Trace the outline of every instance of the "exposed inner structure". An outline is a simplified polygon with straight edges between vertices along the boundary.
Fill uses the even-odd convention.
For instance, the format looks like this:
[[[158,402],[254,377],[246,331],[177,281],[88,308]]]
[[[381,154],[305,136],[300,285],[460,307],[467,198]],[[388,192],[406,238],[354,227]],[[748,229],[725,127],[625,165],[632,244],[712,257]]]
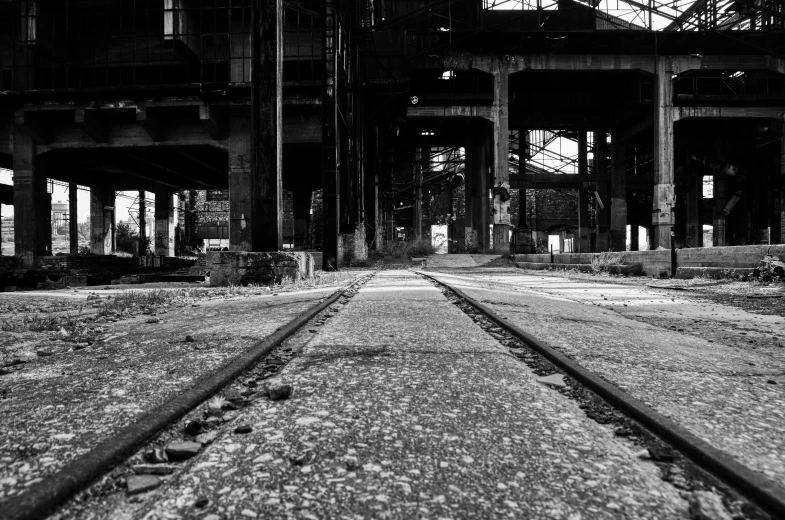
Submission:
[[[90,251],[101,256],[115,251],[116,192],[143,192],[154,199],[152,251],[163,258],[177,255],[179,246],[210,241],[234,251],[321,250],[323,268],[332,269],[392,240],[433,236],[432,226],[445,226],[450,251],[542,252],[595,252],[666,248],[691,247],[782,243],[785,214],[783,187],[783,33],[785,14],[782,2],[641,2],[626,0],[536,2],[475,0],[388,1],[114,0],[1,0],[0,5],[0,167],[13,170],[13,187],[3,187],[2,203],[13,204],[14,261],[24,268],[52,254],[52,181],[71,186],[69,200],[76,199],[77,187],[90,188]],[[71,200],[68,215],[71,254],[78,253],[77,205]]]

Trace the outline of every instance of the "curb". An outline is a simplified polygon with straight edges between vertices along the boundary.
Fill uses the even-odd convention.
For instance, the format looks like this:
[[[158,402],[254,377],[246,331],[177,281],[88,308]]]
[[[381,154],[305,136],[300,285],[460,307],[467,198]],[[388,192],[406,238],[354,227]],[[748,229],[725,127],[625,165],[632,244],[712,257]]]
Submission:
[[[785,518],[785,488],[753,471],[730,456],[701,439],[651,407],[586,369],[565,355],[540,341],[525,331],[511,324],[460,290],[428,274],[419,272],[423,276],[451,290],[495,323],[509,332],[570,376],[597,394],[618,409],[644,426],[683,454],[690,460],[776,518]]]
[[[94,449],[69,463],[59,471],[33,486],[27,491],[0,505],[0,517],[4,520],[22,520],[43,519],[76,494],[88,486],[97,478],[125,460],[156,434],[181,418],[239,376],[250,366],[256,363],[315,316],[336,302],[349,290],[364,279],[359,279],[340,289],[322,302],[311,307],[278,329],[239,357],[213,372],[198,383],[167,402],[162,404],[119,433],[100,442]]]

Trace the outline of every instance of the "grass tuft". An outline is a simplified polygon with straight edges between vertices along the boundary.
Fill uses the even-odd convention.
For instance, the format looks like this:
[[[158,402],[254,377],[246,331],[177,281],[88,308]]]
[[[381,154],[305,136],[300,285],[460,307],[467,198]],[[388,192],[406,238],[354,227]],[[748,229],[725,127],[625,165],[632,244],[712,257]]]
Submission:
[[[624,254],[619,252],[604,252],[592,258],[591,267],[592,265],[592,272],[596,274],[609,272],[609,267],[612,265],[618,265],[623,263],[624,259]]]

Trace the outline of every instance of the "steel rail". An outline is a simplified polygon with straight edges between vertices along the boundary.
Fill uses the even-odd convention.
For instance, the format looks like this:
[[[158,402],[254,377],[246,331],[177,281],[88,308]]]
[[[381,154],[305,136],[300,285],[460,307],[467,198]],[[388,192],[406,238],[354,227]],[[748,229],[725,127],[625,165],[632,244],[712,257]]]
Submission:
[[[648,405],[588,370],[564,354],[546,344],[527,332],[509,322],[459,289],[429,274],[417,271],[421,275],[436,283],[449,289],[496,324],[510,333],[564,372],[656,435],[713,476],[735,490],[775,518],[785,518],[785,488],[745,466],[732,457],[701,439],[671,419],[658,412]]]
[[[101,442],[92,450],[69,463],[59,471],[33,486],[22,494],[0,504],[0,517],[4,520],[28,520],[43,519],[98,478],[128,458],[158,433],[180,419],[242,374],[246,369],[262,360],[275,348],[305,325],[310,320],[336,302],[349,290],[367,278],[361,278],[338,290],[322,302],[314,305],[278,329],[265,339],[257,343],[242,355],[201,379],[195,385],[154,409],[137,421]]]

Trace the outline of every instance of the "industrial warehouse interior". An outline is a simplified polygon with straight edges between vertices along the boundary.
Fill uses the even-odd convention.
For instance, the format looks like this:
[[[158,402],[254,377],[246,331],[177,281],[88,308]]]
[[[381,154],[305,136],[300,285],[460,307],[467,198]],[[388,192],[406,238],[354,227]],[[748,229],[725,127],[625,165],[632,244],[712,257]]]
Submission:
[[[604,519],[773,520],[785,518],[785,6],[783,0],[0,0],[0,519],[9,519]]]

